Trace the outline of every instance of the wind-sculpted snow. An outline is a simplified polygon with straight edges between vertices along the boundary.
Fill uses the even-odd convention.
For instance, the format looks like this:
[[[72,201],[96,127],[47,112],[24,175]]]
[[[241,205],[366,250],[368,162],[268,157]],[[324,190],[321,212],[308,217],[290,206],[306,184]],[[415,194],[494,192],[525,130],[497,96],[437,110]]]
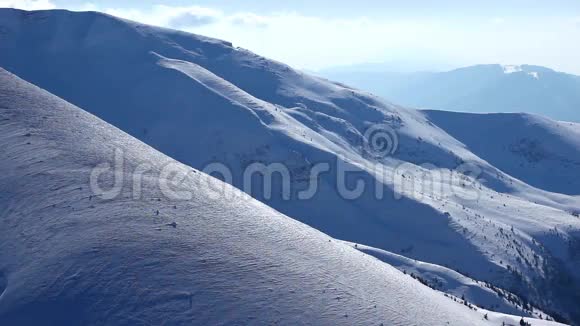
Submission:
[[[485,324],[483,312],[469,309],[424,286],[393,268],[247,197],[234,201],[225,201],[211,189],[224,186],[221,182],[197,171],[189,174],[179,187],[193,190],[193,199],[186,201],[168,201],[159,194],[157,172],[171,162],[176,170],[191,171],[187,166],[178,163],[98,119],[5,71],[0,69],[0,139],[1,143],[0,208],[0,325],[48,324],[53,325],[226,324],[307,324],[384,325]],[[138,165],[148,164],[150,171],[142,178],[142,197],[139,201],[126,193],[114,199],[104,199],[90,193],[89,175],[94,166],[111,161],[111,153],[117,148],[123,148],[128,158],[123,173],[127,174]],[[493,318],[518,319],[492,314]],[[104,174],[105,183],[113,176]]]
[[[493,147],[507,130],[498,128],[496,138],[464,137],[425,113],[386,103],[364,92],[299,72],[281,63],[264,58],[226,42],[122,20],[104,14],[57,11],[28,12],[13,10],[0,10],[0,66],[90,112],[178,161],[223,179],[277,210],[333,237],[393,252],[410,258],[441,265],[515,293],[551,315],[580,321],[578,306],[580,287],[578,254],[580,227],[580,200],[570,194],[580,175],[569,173],[558,178],[568,178],[571,186],[558,185],[559,181],[537,182],[555,167],[540,161],[534,169],[523,170],[498,160],[473,144],[472,139],[491,142],[484,148]],[[133,151],[111,145],[107,155],[119,152],[120,159],[131,161]],[[559,156],[578,157],[577,147],[553,147]],[[480,128],[475,118],[462,126],[468,131]],[[537,127],[549,133],[548,123]],[[355,186],[362,183],[365,187],[358,193]],[[123,190],[135,195],[134,186]],[[575,134],[569,133],[568,138],[577,140]],[[376,130],[383,138],[375,140]]]

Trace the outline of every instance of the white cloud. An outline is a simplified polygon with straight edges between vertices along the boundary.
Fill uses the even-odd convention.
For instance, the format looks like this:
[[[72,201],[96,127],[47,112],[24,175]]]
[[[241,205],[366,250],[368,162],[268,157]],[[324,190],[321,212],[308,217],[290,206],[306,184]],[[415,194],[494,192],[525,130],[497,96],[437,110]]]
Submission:
[[[0,8],[14,8],[28,10],[33,10],[52,9],[56,8],[55,4],[54,4],[49,0],[0,0]]]
[[[189,29],[212,24],[229,25],[239,25],[255,27],[266,27],[273,17],[263,16],[247,12],[235,13],[227,15],[221,11],[212,8],[197,6],[191,6],[183,7],[179,6],[155,5],[149,10],[106,8],[100,9],[104,12],[117,16],[150,24],[181,29]]]
[[[241,25],[257,27],[267,27],[271,20],[267,17],[259,15],[252,13],[236,13],[227,18],[231,21],[230,22],[237,25]]]
[[[502,17],[494,17],[491,21],[492,24],[499,25],[504,24],[506,21],[506,19]]]
[[[156,5],[147,10],[120,8],[102,8],[99,10],[115,16],[150,24],[160,26],[178,28],[182,29],[201,26],[216,23],[223,19],[224,15],[221,11],[210,8],[195,6],[182,7],[178,6]]]
[[[86,3],[85,3],[79,7],[73,9],[80,11],[98,11],[99,9],[99,7],[94,3],[88,2]]]
[[[191,7],[180,7],[158,6],[159,10],[165,12],[167,16],[166,23],[169,26],[177,28],[190,27],[195,27],[214,23],[221,19],[223,15],[221,12],[213,9],[195,6]]]

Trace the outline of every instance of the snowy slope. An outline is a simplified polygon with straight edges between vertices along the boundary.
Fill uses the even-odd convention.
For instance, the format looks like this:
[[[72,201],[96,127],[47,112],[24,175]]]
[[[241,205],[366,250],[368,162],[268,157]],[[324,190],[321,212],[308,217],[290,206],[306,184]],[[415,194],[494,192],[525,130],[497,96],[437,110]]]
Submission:
[[[425,111],[431,121],[457,139],[468,146],[471,151],[505,172],[535,187],[553,192],[574,195],[580,195],[580,182],[577,171],[580,166],[580,125],[575,123],[554,121],[540,116],[527,114],[477,114],[437,111]],[[468,129],[463,127],[467,125],[472,126]]]
[[[198,169],[217,162],[230,168],[234,186],[244,189],[243,172],[252,163],[280,163],[289,168],[292,181],[290,200],[286,199],[279,180],[274,180],[272,197],[268,198],[261,187],[246,189],[255,197],[287,215],[337,238],[367,245],[459,271],[473,278],[516,293],[550,314],[580,321],[580,312],[577,306],[580,278],[576,272],[580,266],[578,254],[580,221],[570,213],[580,209],[580,199],[569,195],[573,188],[544,187],[504,167],[470,145],[468,141],[430,120],[430,115],[389,104],[366,93],[296,71],[283,64],[266,59],[222,41],[122,20],[102,14],[59,11],[26,12],[14,10],[0,10],[0,66],[90,112],[179,161]],[[420,176],[424,173],[439,172],[445,177],[434,186],[444,185],[451,170],[464,162],[471,163],[482,171],[475,181],[464,177],[457,193],[429,191]],[[388,125],[398,136],[398,147],[393,155],[380,159],[365,154],[363,136],[368,129],[378,124]],[[357,169],[356,176],[368,185],[359,197],[350,199],[338,193],[337,170],[344,165]],[[330,171],[320,176],[318,190],[313,198],[304,201],[296,195],[308,186],[310,168],[321,162],[330,164]],[[565,147],[560,155],[579,154],[576,147]],[[578,184],[579,174],[565,174],[572,184]],[[385,193],[382,198],[375,197],[375,183]],[[377,166],[391,177],[384,179],[376,174]],[[409,182],[415,182],[418,190],[404,191]],[[536,170],[540,174],[555,168],[551,164]],[[464,199],[475,190],[477,199]]]
[[[0,69],[0,138],[1,146],[0,207],[0,325],[39,324],[49,325],[78,324],[200,324],[381,324],[395,325],[486,324],[482,312],[469,309],[420,284],[392,267],[287,217],[252,199],[227,201],[212,193],[222,182],[176,162],[89,114],[44,91]],[[92,167],[104,162],[111,162],[114,150],[123,150],[126,160],[123,167],[126,186],[130,186],[131,171],[144,162],[152,167],[143,179],[141,198],[136,200],[127,192],[112,200],[92,195],[88,182]],[[159,171],[169,164],[188,175],[178,188],[192,190],[193,199],[185,201],[168,201],[158,191]],[[490,320],[515,320],[519,318],[490,313]],[[102,178],[106,184],[111,173]]]
[[[530,316],[538,318],[550,318],[545,313],[534,307],[526,306],[526,303],[515,295],[495,287],[488,283],[478,281],[470,278],[448,268],[441,266],[410,259],[401,255],[363,245],[345,242],[360,251],[373,256],[383,261],[416,278],[425,284],[432,288],[452,295],[480,307],[509,314]]]

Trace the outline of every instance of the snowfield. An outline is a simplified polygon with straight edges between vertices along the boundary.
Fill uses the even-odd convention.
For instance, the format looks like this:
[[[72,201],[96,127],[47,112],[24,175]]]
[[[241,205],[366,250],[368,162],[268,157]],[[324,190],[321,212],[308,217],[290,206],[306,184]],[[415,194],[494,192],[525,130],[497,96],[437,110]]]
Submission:
[[[220,181],[194,170],[180,186],[194,190],[194,198],[187,201],[168,201],[158,192],[156,175],[162,166],[172,163],[185,172],[191,170],[93,116],[5,71],[0,69],[0,134],[1,148],[0,204],[0,270],[1,276],[0,323],[4,325],[191,324],[318,324],[400,325],[486,324],[483,311],[472,310],[424,286],[390,266],[277,212],[253,199],[226,201],[211,193],[213,188],[224,186]],[[125,195],[110,201],[91,194],[87,178],[94,166],[110,160],[111,153],[120,147],[131,159],[126,161],[124,174],[144,162],[152,168],[143,179],[142,198],[137,200]],[[487,318],[513,320],[518,318],[491,313]]]
[[[2,112],[23,116],[2,121],[2,213],[2,257],[0,269],[0,285],[8,284],[0,303],[4,316],[31,316],[29,310],[61,308],[72,302],[86,308],[79,318],[133,316],[149,321],[173,320],[221,323],[284,322],[364,324],[471,324],[485,321],[481,312],[468,309],[450,297],[486,290],[479,285],[490,284],[503,293],[512,293],[525,301],[525,316],[539,315],[580,324],[580,219],[579,126],[526,115],[471,115],[406,109],[353,88],[306,74],[218,40],[132,22],[93,12],[44,11],[30,12],[0,8],[0,66],[22,78],[91,113],[143,142],[141,143],[77,109],[3,73]],[[214,188],[223,189],[223,183],[195,172],[183,187],[193,191],[193,198],[175,204],[149,186],[159,181],[158,174],[143,181],[146,200],[133,201],[134,191],[112,199],[93,198],[88,188],[90,169],[103,162],[113,162],[115,149],[122,149],[127,176],[145,161],[158,173],[172,158],[200,171],[217,162],[233,174],[228,181],[285,216],[253,200],[220,200]],[[343,240],[445,269],[445,275],[476,287],[440,287],[449,297],[417,285],[418,281],[332,238]],[[283,180],[273,179],[271,197],[263,187],[247,187],[243,173],[253,164],[280,164],[290,171],[290,194],[286,199]],[[392,152],[382,156],[369,155],[364,135],[375,126],[385,126],[396,135]],[[343,194],[337,176],[344,167],[354,171],[346,183],[351,190],[357,180],[365,183],[364,191],[353,199]],[[494,306],[503,313],[521,311],[518,305],[473,294],[473,305]],[[20,255],[37,255],[39,261],[19,262],[4,257],[17,249]],[[315,181],[318,187],[312,198],[302,200],[298,195]],[[327,163],[330,170],[315,177],[311,173],[314,166]],[[56,303],[37,303],[40,298],[56,297]],[[117,302],[114,306],[101,298],[110,295]],[[17,95],[24,88],[33,100]],[[488,320],[499,321],[500,315],[489,313]],[[453,182],[453,191],[440,191]],[[293,219],[326,233],[319,233]],[[459,171],[467,165],[472,171]]]

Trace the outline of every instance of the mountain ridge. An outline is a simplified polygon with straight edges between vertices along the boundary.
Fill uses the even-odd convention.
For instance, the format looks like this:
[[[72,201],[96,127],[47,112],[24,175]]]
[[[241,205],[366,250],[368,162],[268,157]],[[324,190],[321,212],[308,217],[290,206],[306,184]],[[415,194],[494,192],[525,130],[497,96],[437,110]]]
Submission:
[[[451,323],[490,324],[483,319],[484,311],[476,312],[450,300],[375,259],[361,253],[254,200],[228,201],[212,193],[212,188],[225,186],[215,179],[176,162],[91,115],[35,87],[0,69],[0,99],[2,154],[1,196],[0,261],[2,292],[0,296],[0,322],[10,324],[31,323],[54,324],[140,324],[168,322],[174,324],[268,322],[282,323],[311,322],[342,324],[363,323],[416,324]],[[122,172],[128,177],[136,167],[146,162],[152,169],[143,179],[142,198],[137,200],[124,191],[116,198],[108,199],[92,193],[87,185],[87,175],[96,163],[111,161],[110,152],[121,149],[128,158]],[[157,190],[157,172],[168,164],[178,171],[189,172],[180,189],[193,189],[194,198],[187,201],[167,199]],[[490,321],[515,321],[518,317],[490,313]],[[111,177],[108,173],[101,182],[107,184]],[[413,302],[413,305],[399,305],[401,301]]]

